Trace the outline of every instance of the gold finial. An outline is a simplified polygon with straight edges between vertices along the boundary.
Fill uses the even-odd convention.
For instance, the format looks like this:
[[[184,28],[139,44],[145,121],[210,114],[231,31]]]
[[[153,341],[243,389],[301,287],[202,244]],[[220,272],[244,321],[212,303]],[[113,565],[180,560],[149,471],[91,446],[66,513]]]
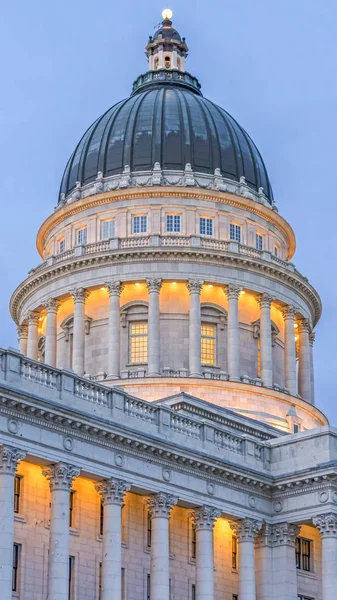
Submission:
[[[173,15],[173,11],[167,8],[163,10],[162,15],[163,20],[171,20]]]

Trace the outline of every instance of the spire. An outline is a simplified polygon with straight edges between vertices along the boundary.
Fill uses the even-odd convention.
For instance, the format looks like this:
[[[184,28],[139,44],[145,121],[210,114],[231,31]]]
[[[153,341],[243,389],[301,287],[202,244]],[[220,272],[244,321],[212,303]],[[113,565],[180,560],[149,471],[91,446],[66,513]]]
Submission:
[[[172,71],[185,71],[185,64],[188,53],[188,49],[185,38],[181,38],[180,34],[172,26],[172,20],[173,13],[169,8],[163,10],[162,15],[163,20],[159,28],[154,35],[149,37],[148,43],[146,47],[146,55],[148,59],[149,71],[161,69]]]

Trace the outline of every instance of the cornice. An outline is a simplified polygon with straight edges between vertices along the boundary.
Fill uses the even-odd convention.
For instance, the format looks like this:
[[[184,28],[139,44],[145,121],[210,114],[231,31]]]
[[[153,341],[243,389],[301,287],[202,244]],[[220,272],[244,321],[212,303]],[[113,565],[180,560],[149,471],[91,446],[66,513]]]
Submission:
[[[181,198],[223,203],[233,207],[248,211],[260,217],[277,228],[287,240],[288,254],[287,259],[290,260],[295,253],[296,245],[295,235],[290,225],[276,211],[253,200],[225,192],[204,190],[200,188],[181,187],[172,189],[172,187],[156,186],[120,190],[106,192],[74,201],[57,210],[45,220],[38,231],[36,244],[38,251],[42,258],[45,241],[50,232],[65,219],[90,208],[127,199],[131,201],[135,199],[166,198]]]
[[[151,263],[155,260],[159,262],[189,262],[202,263],[211,265],[218,264],[256,273],[267,277],[275,281],[281,281],[298,292],[309,306],[312,314],[313,326],[317,323],[320,317],[322,308],[320,299],[316,291],[306,280],[296,273],[288,271],[274,263],[238,254],[223,254],[207,249],[177,248],[170,250],[154,247],[136,248],[103,252],[86,256],[74,257],[61,263],[46,267],[31,275],[17,287],[12,296],[10,303],[10,311],[14,321],[19,324],[22,303],[27,300],[33,291],[47,282],[54,281],[67,274],[111,263],[126,264],[133,262]]]

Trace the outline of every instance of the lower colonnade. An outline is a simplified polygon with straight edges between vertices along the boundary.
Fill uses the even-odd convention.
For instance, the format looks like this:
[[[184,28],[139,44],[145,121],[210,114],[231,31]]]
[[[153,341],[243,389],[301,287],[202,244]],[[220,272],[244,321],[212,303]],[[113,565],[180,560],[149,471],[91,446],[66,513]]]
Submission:
[[[270,523],[251,517],[232,518],[229,523],[237,541],[239,562],[239,600],[295,600],[297,596],[297,580],[295,556],[295,542],[300,529],[297,524],[285,522]],[[50,484],[51,506],[48,579],[48,600],[69,600],[69,504],[73,481],[80,475],[80,468],[70,464],[60,462],[41,469]],[[119,478],[112,477],[92,484],[101,497],[104,513],[102,569],[100,600],[122,600],[122,509],[125,496],[131,489],[131,483]],[[151,519],[151,549],[150,588],[148,596],[152,600],[170,600],[170,565],[169,526],[171,510],[181,499],[170,493],[158,491],[149,495],[145,500]],[[13,548],[14,538],[14,478],[18,464],[25,456],[24,452],[12,446],[2,445],[0,451],[0,582],[2,600],[10,600],[12,596]],[[213,528],[223,512],[218,507],[210,505],[192,506],[189,513],[195,527],[195,577],[194,596],[196,600],[214,600],[216,596],[214,586],[214,551]],[[335,596],[337,577],[337,513],[312,515],[312,523],[319,530],[322,540],[322,600],[332,600]]]

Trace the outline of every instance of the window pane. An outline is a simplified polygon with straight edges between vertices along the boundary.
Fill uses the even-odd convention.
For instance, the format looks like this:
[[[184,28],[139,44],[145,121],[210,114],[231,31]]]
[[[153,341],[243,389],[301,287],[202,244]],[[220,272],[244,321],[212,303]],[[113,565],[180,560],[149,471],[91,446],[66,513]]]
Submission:
[[[19,558],[19,545],[17,544],[13,544],[13,560],[12,581],[12,591],[17,592],[18,590],[18,578]]]
[[[147,232],[147,216],[142,216],[135,216],[133,219],[133,233],[143,233]]]
[[[15,513],[19,513],[20,509],[20,505],[21,485],[21,477],[17,476],[15,476],[14,483],[14,511]]]
[[[203,324],[201,327],[201,360],[202,364],[211,364],[211,365],[215,364],[215,327],[212,325],[207,325]]]
[[[200,234],[203,235],[208,235],[212,236],[213,234],[213,219],[211,218],[200,217]]]
[[[137,322],[131,324],[130,331],[130,363],[147,363],[147,322]]]
[[[259,250],[263,250],[263,236],[259,234],[256,234],[256,248]]]
[[[87,228],[83,228],[77,231],[77,243],[80,244],[86,244],[87,242]]]
[[[101,238],[104,239],[109,239],[115,236],[115,220],[106,220],[108,221],[103,221],[102,226]]]
[[[172,232],[180,232],[180,215],[167,215],[166,220],[166,228],[167,232],[171,233]]]
[[[239,242],[240,244],[241,240],[241,226],[231,223],[230,224],[230,240]]]

